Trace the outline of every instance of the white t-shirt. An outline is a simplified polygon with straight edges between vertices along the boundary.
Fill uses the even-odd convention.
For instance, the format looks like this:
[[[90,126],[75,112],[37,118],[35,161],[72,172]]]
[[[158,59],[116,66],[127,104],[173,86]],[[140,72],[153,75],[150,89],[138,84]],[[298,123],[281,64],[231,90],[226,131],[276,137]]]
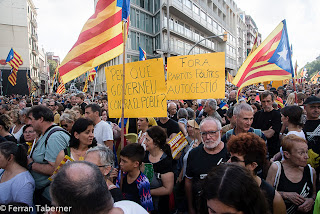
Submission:
[[[300,132],[294,131],[289,131],[286,135],[286,136],[292,134],[293,134],[304,139],[306,139],[305,136],[304,132],[301,130]]]
[[[104,142],[105,141],[109,140],[113,140],[113,133],[111,125],[110,125],[106,122],[102,120],[97,124],[95,125],[94,130],[94,136],[97,141],[98,144],[105,145]]]
[[[124,214],[148,214],[148,213],[143,207],[136,203],[132,201],[124,200],[113,203],[115,208],[116,207],[119,208],[123,210]]]

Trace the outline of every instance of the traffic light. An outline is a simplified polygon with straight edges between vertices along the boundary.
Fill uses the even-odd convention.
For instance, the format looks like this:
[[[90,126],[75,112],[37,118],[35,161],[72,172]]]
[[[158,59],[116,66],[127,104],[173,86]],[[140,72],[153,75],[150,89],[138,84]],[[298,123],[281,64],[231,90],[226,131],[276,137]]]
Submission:
[[[223,41],[226,42],[228,38],[228,34],[227,31],[224,32]]]

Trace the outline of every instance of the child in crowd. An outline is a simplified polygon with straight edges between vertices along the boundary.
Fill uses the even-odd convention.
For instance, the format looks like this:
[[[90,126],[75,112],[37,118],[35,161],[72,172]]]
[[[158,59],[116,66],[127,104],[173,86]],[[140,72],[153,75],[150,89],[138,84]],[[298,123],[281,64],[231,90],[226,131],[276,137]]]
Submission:
[[[123,194],[125,200],[130,200],[135,202],[139,204],[143,207],[149,212],[153,210],[153,204],[152,197],[150,193],[150,184],[148,179],[140,170],[140,166],[144,158],[145,153],[143,148],[140,144],[132,143],[123,148],[120,153],[120,166],[121,170],[118,176],[117,180],[117,184],[121,190]]]

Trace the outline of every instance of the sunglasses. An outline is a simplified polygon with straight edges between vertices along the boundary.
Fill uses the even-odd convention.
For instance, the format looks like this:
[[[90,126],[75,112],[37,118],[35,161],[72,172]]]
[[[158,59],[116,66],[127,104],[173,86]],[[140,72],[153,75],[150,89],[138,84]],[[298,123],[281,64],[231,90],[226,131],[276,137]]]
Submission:
[[[230,159],[230,161],[233,163],[244,162],[246,162],[239,159],[239,158],[235,156],[231,156]]]
[[[67,128],[69,126],[66,124],[61,125],[62,128]]]

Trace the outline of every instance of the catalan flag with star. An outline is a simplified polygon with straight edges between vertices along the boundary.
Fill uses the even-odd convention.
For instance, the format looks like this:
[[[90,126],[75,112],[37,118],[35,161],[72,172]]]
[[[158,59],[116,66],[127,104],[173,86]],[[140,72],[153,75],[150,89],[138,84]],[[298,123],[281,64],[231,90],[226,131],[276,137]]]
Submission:
[[[96,7],[95,12],[88,20],[85,24],[76,42],[62,62],[59,68],[60,74],[64,83],[66,83],[81,75],[92,68],[100,65],[122,54],[123,50],[123,37],[122,33],[123,29],[122,23],[128,21],[130,6],[130,0],[98,0]]]
[[[8,80],[14,87],[16,84],[17,74],[19,66],[23,64],[23,61],[20,55],[15,51],[11,48],[7,57],[6,62],[8,64],[12,67],[11,73],[8,78]]]
[[[247,58],[238,71],[232,83],[240,88],[239,90],[244,87],[250,85],[261,82],[281,80],[290,79],[294,76],[294,72],[291,57],[291,53],[286,25],[286,21],[284,19],[267,38],[262,42],[260,46],[251,53]]]

